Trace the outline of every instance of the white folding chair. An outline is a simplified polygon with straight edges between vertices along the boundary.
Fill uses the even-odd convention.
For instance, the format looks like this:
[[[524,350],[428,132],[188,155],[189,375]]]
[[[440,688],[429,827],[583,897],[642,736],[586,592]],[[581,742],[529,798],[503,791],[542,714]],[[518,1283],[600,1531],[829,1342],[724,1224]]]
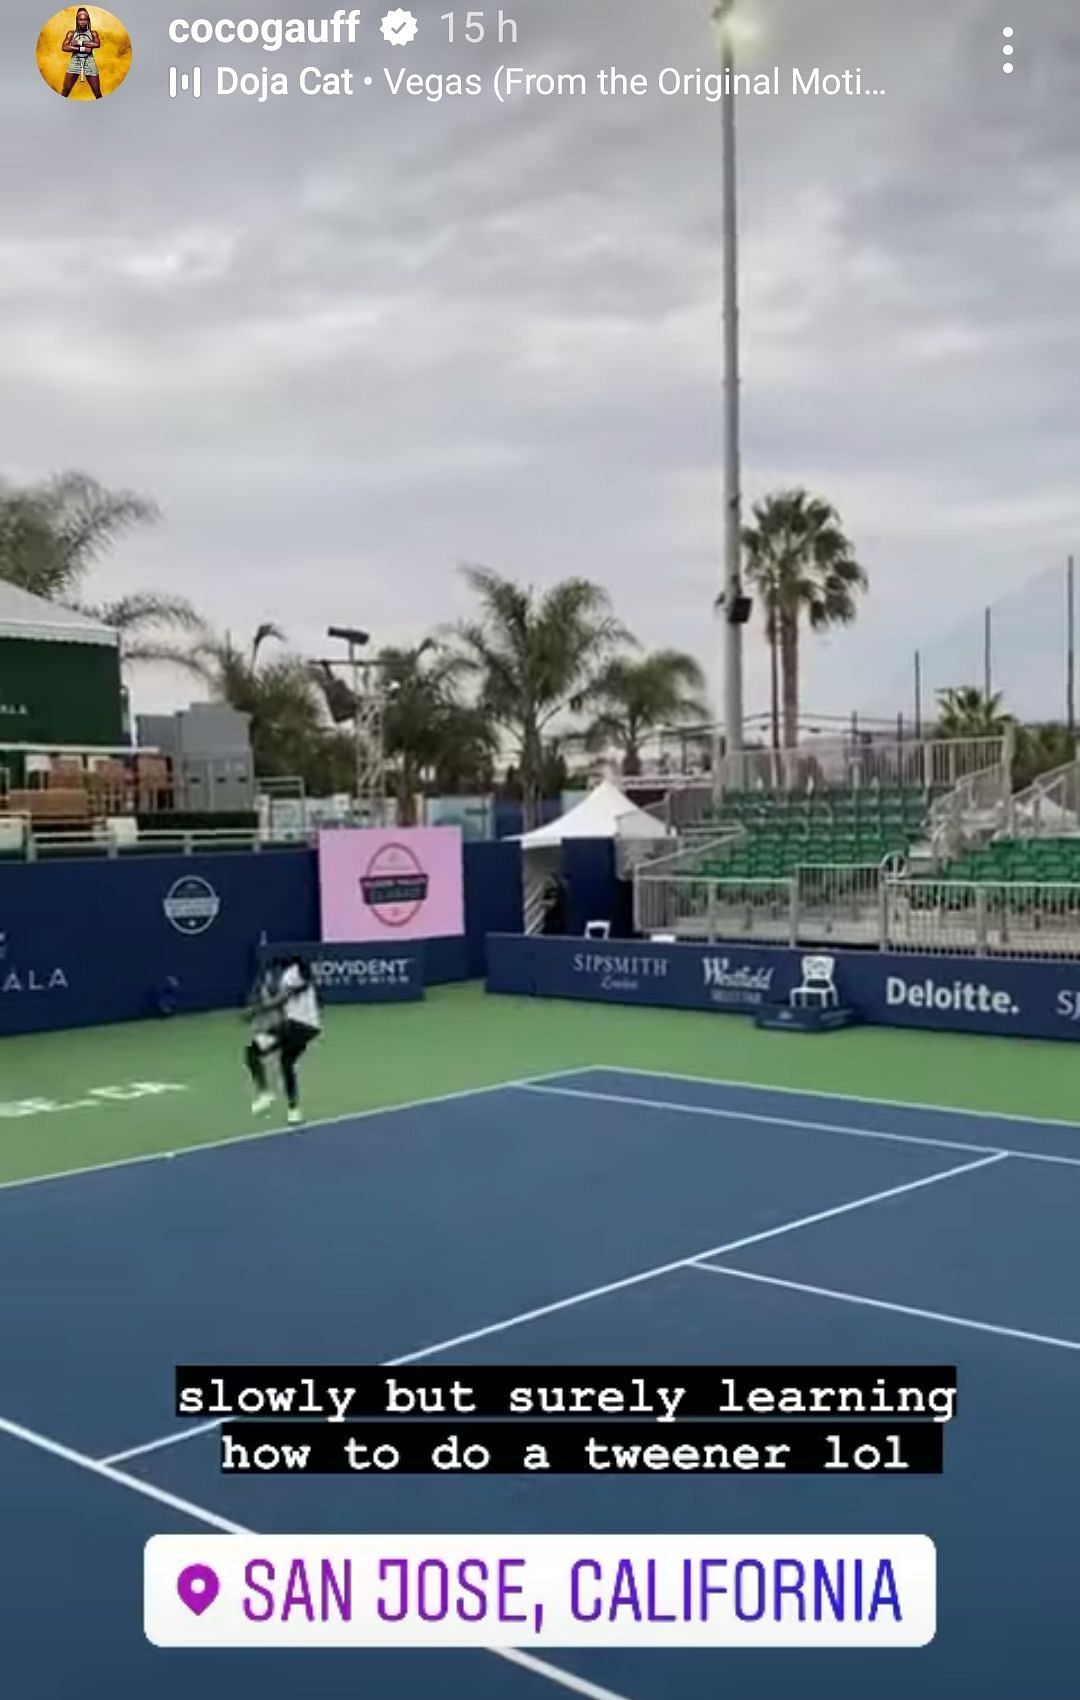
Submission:
[[[611,922],[606,920],[591,920],[585,924],[584,936],[589,939],[606,940],[610,938]]]
[[[831,956],[816,955],[803,957],[801,965],[802,983],[791,991],[790,1003],[793,1008],[804,1008],[812,1006],[823,1008],[836,1008],[839,1003],[839,995],[835,983],[835,958]]]

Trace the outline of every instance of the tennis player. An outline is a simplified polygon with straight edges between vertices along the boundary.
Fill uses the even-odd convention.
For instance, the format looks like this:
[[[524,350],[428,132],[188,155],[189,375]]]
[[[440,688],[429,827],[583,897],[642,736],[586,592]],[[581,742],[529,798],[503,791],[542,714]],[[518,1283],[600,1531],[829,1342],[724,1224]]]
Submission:
[[[287,1122],[294,1126],[302,1121],[297,1068],[300,1058],[321,1031],[321,1013],[310,965],[299,956],[282,960],[272,965],[269,976],[261,982],[250,1010],[256,1029],[244,1055],[256,1090],[252,1113],[261,1114],[273,1103],[274,1096],[268,1085],[266,1066],[268,1058],[275,1057],[280,1068],[287,1105]]]
[[[65,98],[69,98],[79,79],[85,79],[95,99],[102,99],[102,92],[95,51],[101,47],[100,35],[92,26],[90,14],[86,8],[79,8],[76,14],[75,27],[66,34],[60,51],[71,54],[61,93]]]

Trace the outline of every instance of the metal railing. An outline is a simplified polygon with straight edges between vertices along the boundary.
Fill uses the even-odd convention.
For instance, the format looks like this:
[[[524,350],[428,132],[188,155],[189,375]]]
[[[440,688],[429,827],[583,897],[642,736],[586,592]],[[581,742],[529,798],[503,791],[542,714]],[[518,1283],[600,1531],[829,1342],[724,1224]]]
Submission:
[[[728,791],[796,794],[837,790],[910,789],[933,793],[952,792],[974,776],[994,790],[996,798],[1008,798],[1014,733],[1010,727],[1003,736],[875,742],[853,737],[810,739],[791,749],[753,749],[719,759],[711,775],[645,774],[622,779],[626,792],[664,793],[663,802],[651,805],[652,811],[673,827],[688,827],[707,819]]]
[[[902,859],[899,855],[888,857],[885,863],[802,865],[795,872],[795,899],[794,943],[815,943],[876,944],[880,935],[882,882],[888,872],[901,871]]]
[[[943,954],[955,953],[1049,959],[1080,958],[1080,884],[1029,882],[968,882],[944,880],[887,880],[883,882],[881,947],[895,951]]]
[[[257,808],[263,835],[281,841],[288,839],[306,840],[309,828],[305,782],[298,776],[259,778],[258,785]]]
[[[1052,836],[1059,837],[1080,834],[1080,760],[1075,759],[1037,777],[1028,787],[1014,795],[1011,801],[1010,831],[1017,836],[1026,837]]]
[[[668,789],[662,801],[647,805],[647,812],[663,822],[666,826],[679,832],[696,829],[708,825],[716,810],[716,798],[711,780],[703,780],[699,777],[691,780],[680,779]],[[712,831],[719,830],[713,820]]]
[[[683,874],[699,875],[701,858],[714,853],[725,853],[747,837],[745,829],[740,825],[733,824],[726,827],[716,826],[680,837],[675,848],[665,847],[641,865],[641,871],[650,875]]]
[[[681,938],[712,941],[737,939],[789,944],[816,943],[877,944],[881,930],[881,883],[884,871],[878,864],[801,866],[785,877],[734,877],[679,871],[674,858],[666,869],[654,863],[636,872],[634,887],[634,923],[640,933],[672,933]]]
[[[868,742],[858,738],[810,739],[793,749],[748,751],[721,758],[715,777],[717,789],[792,791],[820,788],[852,788],[891,787],[932,791],[953,789],[971,774],[997,768],[1006,782],[1009,765],[1006,736],[923,740],[900,742]]]
[[[720,879],[690,874],[639,873],[634,884],[635,929],[645,934],[664,933],[704,943],[723,939],[777,943],[791,942],[792,881],[762,878]]]
[[[1008,758],[1003,765],[996,764],[971,772],[947,794],[936,799],[931,806],[928,828],[928,838],[935,865],[939,866],[1009,826],[1013,804],[1011,792],[1011,740],[1006,740]]]
[[[21,847],[25,860],[34,862],[48,858],[105,857],[112,859],[154,854],[191,855],[208,852],[247,851],[258,852],[268,848],[296,848],[301,841],[294,838],[278,839],[252,828],[204,829],[162,829],[144,830],[130,837],[95,827],[52,832],[26,830]]]
[[[531,867],[525,860],[522,870],[523,900],[523,928],[526,935],[537,935],[543,931],[548,905],[548,895],[552,871],[549,866],[542,869]]]
[[[31,830],[31,818],[24,814],[4,811],[0,813],[0,857],[25,856],[28,838]]]
[[[617,836],[614,841],[616,874],[619,879],[631,879],[638,868],[654,866],[660,861],[668,861],[672,853],[670,840],[666,841],[653,838],[638,838],[630,836]]]
[[[638,871],[634,889],[635,926],[642,934],[667,933],[686,940],[873,947],[900,952],[1010,956],[1041,959],[1080,959],[1080,883],[978,882],[903,877],[894,866],[834,865],[799,867],[790,877],[777,879],[734,878],[648,869]]]

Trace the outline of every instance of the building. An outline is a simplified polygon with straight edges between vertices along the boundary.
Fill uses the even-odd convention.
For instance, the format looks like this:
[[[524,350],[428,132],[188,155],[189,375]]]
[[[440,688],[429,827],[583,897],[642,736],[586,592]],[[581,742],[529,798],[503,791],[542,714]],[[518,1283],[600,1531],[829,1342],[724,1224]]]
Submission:
[[[88,616],[33,595],[13,585],[0,580],[0,751],[17,752],[116,750],[125,743],[124,714],[119,633]]]
[[[138,716],[137,723],[139,745],[157,749],[171,763],[173,806],[182,813],[213,814],[254,811],[256,792],[248,715],[220,703],[196,703],[172,715]]]

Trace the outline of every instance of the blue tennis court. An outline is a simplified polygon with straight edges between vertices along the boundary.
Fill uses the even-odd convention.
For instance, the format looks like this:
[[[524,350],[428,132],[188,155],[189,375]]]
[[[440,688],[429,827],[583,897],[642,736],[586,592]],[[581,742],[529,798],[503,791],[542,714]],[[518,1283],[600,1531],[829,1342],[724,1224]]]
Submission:
[[[1080,1404],[1080,1135],[1075,1127],[594,1068],[315,1125],[296,1138],[267,1137],[0,1188],[0,1480],[7,1553],[0,1607],[5,1692],[24,1700],[107,1694],[110,1700],[212,1700],[248,1690],[267,1700],[353,1700],[361,1694],[419,1700],[538,1700],[564,1691],[603,1700],[790,1700],[801,1692],[847,1700],[908,1700],[914,1686],[933,1700],[1062,1700],[1074,1690],[1075,1484],[1072,1419]],[[149,1535],[199,1530],[294,1531],[912,1532],[931,1535],[939,1550],[938,1639],[926,1650],[876,1653],[718,1652],[199,1654],[153,1650],[142,1636],[142,1546]],[[220,1476],[215,1431],[173,1417],[176,1363],[424,1363],[451,1364],[958,1364],[961,1395],[941,1477],[368,1478]]]

